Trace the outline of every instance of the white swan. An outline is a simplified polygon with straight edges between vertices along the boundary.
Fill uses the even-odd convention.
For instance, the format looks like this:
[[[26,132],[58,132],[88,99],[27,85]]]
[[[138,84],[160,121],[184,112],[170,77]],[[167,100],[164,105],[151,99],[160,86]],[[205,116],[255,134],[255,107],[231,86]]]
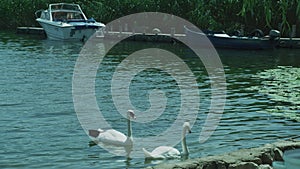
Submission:
[[[127,115],[128,132],[127,136],[120,132],[116,130],[112,129],[104,130],[100,129],[96,130],[89,130],[89,135],[96,138],[97,139],[93,141],[96,142],[100,142],[116,146],[132,146],[133,142],[132,136],[131,119],[135,119],[135,115],[133,110],[128,110]]]
[[[148,151],[144,148],[142,149],[144,153],[146,159],[166,159],[175,158],[179,158],[182,156],[188,156],[189,152],[186,143],[186,139],[185,137],[187,132],[191,133],[191,130],[189,122],[185,122],[183,125],[182,138],[182,143],[181,141],[182,147],[182,153],[181,153],[175,148],[168,146],[160,146],[156,148],[151,152]]]

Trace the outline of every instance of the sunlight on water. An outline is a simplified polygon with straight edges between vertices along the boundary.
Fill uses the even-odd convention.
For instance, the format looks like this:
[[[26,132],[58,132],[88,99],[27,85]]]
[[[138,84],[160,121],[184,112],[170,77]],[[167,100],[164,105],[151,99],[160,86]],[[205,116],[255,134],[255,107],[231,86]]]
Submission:
[[[279,66],[274,69],[269,69],[252,76],[260,80],[262,80],[261,85],[251,87],[250,90],[257,90],[261,94],[265,95],[271,100],[276,102],[277,104],[271,108],[266,109],[267,112],[277,116],[281,116],[300,121],[300,99],[299,101],[300,93],[300,68],[288,66]]]

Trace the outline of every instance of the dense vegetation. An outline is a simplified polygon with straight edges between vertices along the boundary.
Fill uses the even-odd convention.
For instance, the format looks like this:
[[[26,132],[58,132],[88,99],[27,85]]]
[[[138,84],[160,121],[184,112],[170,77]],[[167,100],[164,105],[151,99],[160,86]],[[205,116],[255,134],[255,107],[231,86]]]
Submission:
[[[277,30],[280,26],[282,30],[287,36],[290,31],[291,25],[296,24],[299,31],[300,25],[299,21],[300,17],[300,1],[296,0],[0,0],[0,28],[14,28],[18,26],[28,26],[37,25],[35,19],[34,12],[39,9],[45,9],[49,3],[60,2],[79,3],[89,18],[92,17],[99,21],[106,23],[123,16],[134,13],[149,11],[158,11],[176,15],[186,19],[195,24],[202,29],[224,30],[229,31],[240,29],[243,24],[247,32],[251,31],[255,28],[259,28],[266,32],[272,28]]]

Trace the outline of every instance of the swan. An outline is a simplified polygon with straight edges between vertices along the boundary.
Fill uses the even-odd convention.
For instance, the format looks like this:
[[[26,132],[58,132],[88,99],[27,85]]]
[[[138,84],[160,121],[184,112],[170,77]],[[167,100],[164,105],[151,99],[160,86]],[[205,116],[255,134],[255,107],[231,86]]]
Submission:
[[[189,153],[186,143],[186,139],[185,137],[187,132],[191,133],[190,123],[188,122],[184,122],[183,126],[182,137],[182,143],[181,141],[182,147],[182,153],[181,153],[175,148],[168,146],[160,146],[156,148],[151,152],[148,151],[144,148],[142,148],[143,151],[146,159],[167,159],[174,158],[187,157]]]
[[[95,137],[97,139],[94,141],[97,145],[97,142],[101,142],[103,143],[112,145],[117,146],[132,146],[133,142],[132,135],[131,120],[136,118],[133,110],[128,110],[127,115],[127,122],[128,132],[127,136],[124,134],[116,130],[112,129],[105,130],[101,129],[93,130],[89,130],[89,134],[91,137]]]

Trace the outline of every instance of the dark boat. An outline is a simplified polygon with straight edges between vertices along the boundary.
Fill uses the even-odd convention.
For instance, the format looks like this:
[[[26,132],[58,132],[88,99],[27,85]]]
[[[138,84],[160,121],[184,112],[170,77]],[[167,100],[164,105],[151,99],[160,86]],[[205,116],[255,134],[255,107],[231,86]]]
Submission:
[[[204,37],[207,37],[211,42],[215,48],[220,48],[241,49],[247,49],[251,50],[264,49],[272,49],[276,47],[278,45],[280,37],[280,32],[276,30],[272,30],[270,31],[268,36],[263,36],[263,33],[259,30],[258,29],[251,33],[251,36],[246,37],[242,36],[240,36],[237,34],[233,35],[229,35],[223,32],[204,31],[202,32],[196,28],[189,28],[185,26],[184,28],[185,30],[186,36],[190,44],[197,46],[198,45],[203,47],[206,45],[202,44],[199,44],[205,42]]]

